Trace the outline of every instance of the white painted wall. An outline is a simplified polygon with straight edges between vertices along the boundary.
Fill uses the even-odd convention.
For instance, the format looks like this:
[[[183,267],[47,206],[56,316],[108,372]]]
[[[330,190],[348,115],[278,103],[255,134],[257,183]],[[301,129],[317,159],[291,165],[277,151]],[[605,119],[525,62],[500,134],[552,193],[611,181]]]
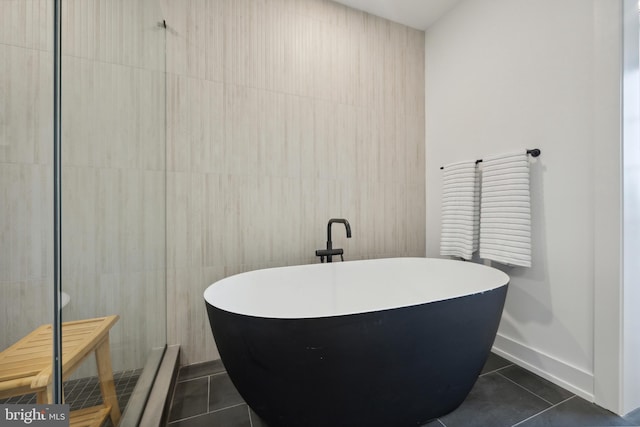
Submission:
[[[531,164],[533,268],[502,268],[513,278],[495,346],[498,352],[586,398],[618,412],[618,365],[621,256],[620,114],[621,2],[606,0],[541,0],[534,2],[522,0],[465,0],[427,31],[425,40],[426,82],[426,173],[427,209],[426,242],[427,256],[439,256],[441,164],[527,148],[540,148],[543,155]],[[598,371],[603,374],[602,382],[594,381],[595,354],[599,348]],[[595,296],[607,296],[600,302]]]
[[[595,231],[594,250],[595,256],[594,275],[594,399],[598,404],[619,413],[623,413],[620,407],[621,397],[620,377],[622,372],[620,351],[622,342],[621,338],[622,320],[620,304],[623,296],[621,287],[622,279],[621,202],[621,186],[621,149],[615,146],[620,146],[621,134],[621,103],[620,90],[622,29],[620,20],[622,16],[621,1],[608,2],[601,0],[594,2],[595,33],[601,36],[594,39],[594,49],[600,56],[595,64],[595,81],[599,82],[594,88],[598,111],[594,119],[594,138],[598,143],[594,155],[598,165],[595,169]],[[617,173],[607,173],[615,169]]]
[[[636,0],[624,0],[624,21],[623,44],[624,48],[623,75],[623,185],[624,205],[623,226],[624,280],[622,304],[622,364],[621,375],[623,379],[622,386],[621,412],[628,412],[640,406],[640,336],[640,312],[638,308],[640,301],[640,246],[640,71],[640,60],[638,4]]]

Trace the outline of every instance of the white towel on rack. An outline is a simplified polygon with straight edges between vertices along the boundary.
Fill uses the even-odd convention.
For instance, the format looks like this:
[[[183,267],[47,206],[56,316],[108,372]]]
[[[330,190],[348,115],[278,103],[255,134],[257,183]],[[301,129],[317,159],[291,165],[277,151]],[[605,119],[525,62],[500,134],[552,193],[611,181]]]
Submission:
[[[529,160],[525,150],[521,152],[499,155],[484,159],[482,167],[482,187],[480,217],[480,257],[509,265],[531,267],[531,225],[529,175]]]
[[[440,255],[456,256],[469,260],[478,248],[479,228],[479,215],[480,181],[475,161],[466,161],[451,164],[443,167],[442,214],[442,220],[440,250]]]

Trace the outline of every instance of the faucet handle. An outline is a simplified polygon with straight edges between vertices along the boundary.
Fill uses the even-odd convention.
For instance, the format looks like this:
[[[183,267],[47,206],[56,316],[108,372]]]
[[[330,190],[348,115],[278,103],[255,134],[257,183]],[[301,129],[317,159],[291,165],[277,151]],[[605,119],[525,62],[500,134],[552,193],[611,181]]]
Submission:
[[[327,258],[327,262],[331,262],[331,257],[334,256],[340,255],[343,261],[343,256],[344,250],[340,248],[335,248],[337,249],[319,249],[315,251],[317,257],[318,255],[321,259],[322,263],[325,256]]]
[[[334,249],[320,249],[316,250],[316,256],[325,257],[323,256],[328,256],[343,255],[344,251],[342,248],[338,248]]]

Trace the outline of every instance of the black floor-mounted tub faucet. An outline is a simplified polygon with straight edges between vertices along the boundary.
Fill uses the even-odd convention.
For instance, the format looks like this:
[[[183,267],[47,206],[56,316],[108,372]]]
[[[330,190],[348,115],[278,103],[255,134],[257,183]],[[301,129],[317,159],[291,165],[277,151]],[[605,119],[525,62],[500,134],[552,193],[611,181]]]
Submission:
[[[322,264],[326,256],[327,263],[332,262],[332,257],[335,256],[340,255],[342,261],[344,261],[343,254],[344,252],[342,248],[333,249],[332,245],[331,234],[331,227],[333,223],[341,223],[345,225],[346,231],[346,237],[351,239],[351,228],[348,220],[341,218],[333,218],[329,220],[327,227],[327,236],[326,249],[322,249],[316,250],[316,256],[320,257]]]

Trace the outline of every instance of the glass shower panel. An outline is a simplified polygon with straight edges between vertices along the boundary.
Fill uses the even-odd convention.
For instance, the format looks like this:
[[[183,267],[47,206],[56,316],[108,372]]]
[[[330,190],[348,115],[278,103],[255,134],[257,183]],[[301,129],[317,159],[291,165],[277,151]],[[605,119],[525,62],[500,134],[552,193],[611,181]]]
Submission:
[[[63,2],[62,25],[62,159],[63,164],[62,185],[62,287],[69,300],[62,312],[64,325],[75,325],[106,317],[102,334],[109,340],[101,349],[96,346],[97,358],[89,357],[64,384],[65,396],[72,409],[117,402],[120,413],[124,411],[146,364],[153,371],[158,360],[166,344],[165,213],[165,36],[158,0],[67,0]],[[63,325],[63,347],[77,338],[75,330],[66,333]],[[111,374],[115,387],[106,391],[99,384],[111,382]],[[95,333],[83,327],[87,334]]]
[[[27,363],[30,369],[49,369],[52,359],[51,341],[46,341],[32,350],[44,356],[37,360],[11,354],[10,347],[43,325],[52,323],[53,315],[53,134],[53,2],[49,0],[1,0],[0,5],[0,403],[36,403],[36,397],[29,387],[18,389],[5,380],[18,376]]]

